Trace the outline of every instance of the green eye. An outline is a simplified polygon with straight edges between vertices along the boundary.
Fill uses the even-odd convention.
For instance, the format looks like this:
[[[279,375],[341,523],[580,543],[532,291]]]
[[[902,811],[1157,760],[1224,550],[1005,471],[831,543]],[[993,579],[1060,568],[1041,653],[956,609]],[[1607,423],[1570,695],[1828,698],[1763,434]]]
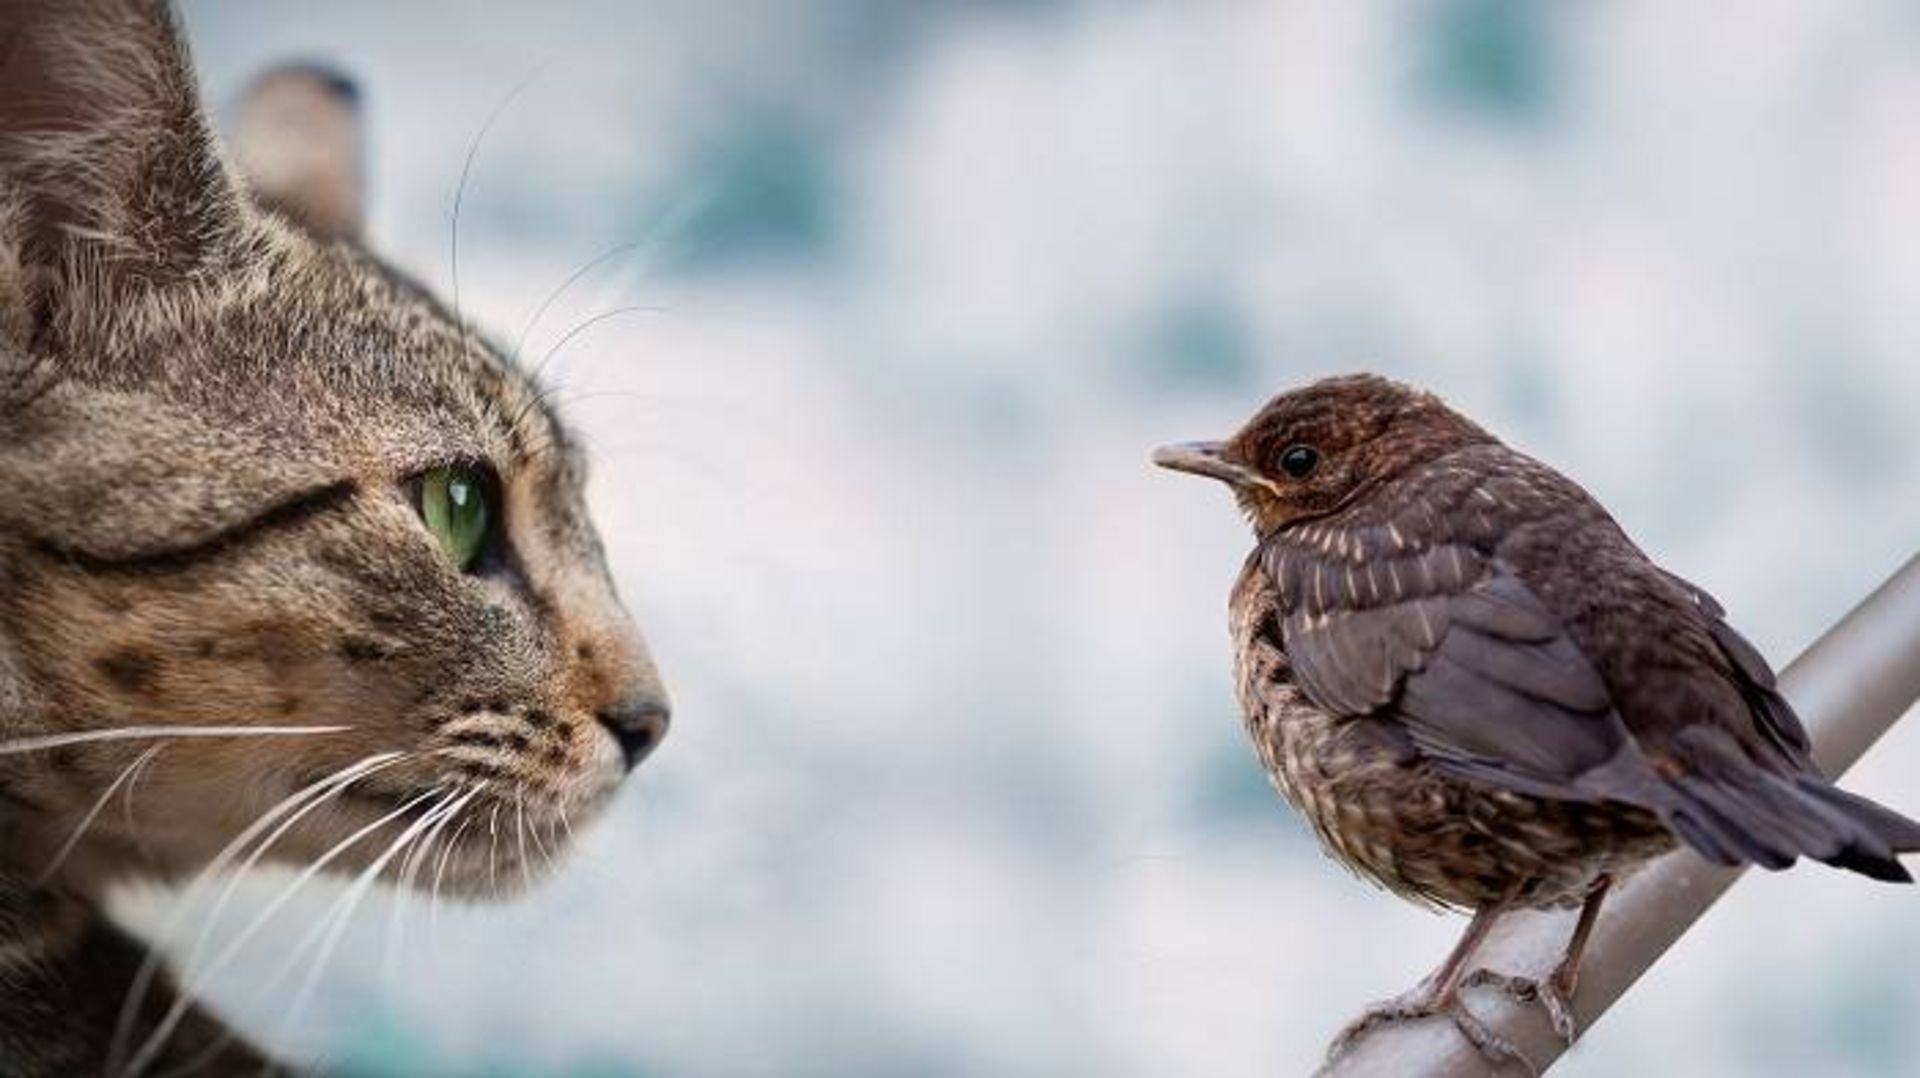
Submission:
[[[488,537],[493,513],[491,502],[492,483],[488,474],[470,466],[450,465],[433,468],[422,475],[419,482],[418,509],[423,520],[449,559],[462,571],[469,569],[482,550]]]

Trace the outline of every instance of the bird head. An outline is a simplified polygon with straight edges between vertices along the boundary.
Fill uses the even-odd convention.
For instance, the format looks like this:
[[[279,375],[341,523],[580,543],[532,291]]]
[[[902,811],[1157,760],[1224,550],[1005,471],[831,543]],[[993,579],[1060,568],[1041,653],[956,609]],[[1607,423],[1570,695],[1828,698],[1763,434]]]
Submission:
[[[1430,394],[1369,373],[1327,379],[1275,396],[1236,433],[1224,441],[1180,443],[1157,448],[1152,460],[1163,467],[1226,481],[1258,534],[1266,536],[1299,522],[1329,515],[1354,502],[1377,484],[1466,445],[1493,441],[1492,436]]]

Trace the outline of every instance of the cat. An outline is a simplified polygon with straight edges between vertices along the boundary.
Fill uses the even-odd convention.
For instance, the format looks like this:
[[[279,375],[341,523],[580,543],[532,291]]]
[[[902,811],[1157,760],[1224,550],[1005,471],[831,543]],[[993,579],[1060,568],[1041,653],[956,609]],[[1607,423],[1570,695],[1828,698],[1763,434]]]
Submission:
[[[582,451],[513,362],[424,289],[362,248],[353,89],[318,69],[289,68],[259,84],[240,124],[239,171],[228,163],[200,104],[177,18],[163,0],[3,0],[0,4],[0,1076],[255,1074],[273,1066],[155,966],[153,954],[101,912],[109,890],[129,880],[185,881],[258,860],[395,880],[475,898],[507,895],[530,882],[666,731],[668,702],[642,639],[617,596],[584,504]]]

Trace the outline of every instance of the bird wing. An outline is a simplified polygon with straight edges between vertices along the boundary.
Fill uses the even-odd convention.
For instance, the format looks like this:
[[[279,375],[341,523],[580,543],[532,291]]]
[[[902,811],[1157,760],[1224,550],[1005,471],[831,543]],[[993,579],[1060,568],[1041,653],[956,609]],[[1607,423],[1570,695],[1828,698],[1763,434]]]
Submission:
[[[1651,810],[1700,854],[1720,863],[1782,868],[1804,855],[1883,879],[1908,880],[1897,854],[1920,849],[1920,823],[1829,784],[1811,765],[1806,734],[1757,650],[1725,623],[1724,610],[1705,592],[1677,578],[1661,578],[1697,609],[1728,684],[1738,692],[1725,707],[1708,696],[1638,704],[1643,713],[1631,717],[1564,621],[1499,553],[1506,547],[1485,527],[1448,527],[1447,515],[1417,501],[1398,522],[1362,527],[1307,525],[1267,538],[1259,553],[1278,594],[1279,621],[1294,677],[1313,704],[1336,715],[1363,716],[1399,727],[1416,753],[1440,772],[1462,780],[1545,798],[1632,804]],[[1657,717],[1650,708],[1674,706],[1706,709]]]
[[[1730,667],[1733,678],[1752,713],[1755,726],[1775,752],[1794,769],[1812,769],[1810,740],[1796,713],[1778,690],[1774,671],[1758,650],[1726,621],[1726,610],[1709,593],[1688,581],[1663,569],[1661,573],[1688,596],[1709,620],[1709,633]]]
[[[1547,607],[1507,565],[1467,543],[1442,542],[1381,557],[1348,558],[1361,544],[1310,530],[1299,536],[1275,536],[1263,550],[1264,567],[1280,592],[1280,623],[1294,676],[1313,703],[1336,715],[1384,717],[1403,725],[1414,747],[1442,770],[1468,779],[1541,796],[1587,800],[1610,796],[1592,780],[1615,772],[1633,740],[1617,714],[1604,681]]]

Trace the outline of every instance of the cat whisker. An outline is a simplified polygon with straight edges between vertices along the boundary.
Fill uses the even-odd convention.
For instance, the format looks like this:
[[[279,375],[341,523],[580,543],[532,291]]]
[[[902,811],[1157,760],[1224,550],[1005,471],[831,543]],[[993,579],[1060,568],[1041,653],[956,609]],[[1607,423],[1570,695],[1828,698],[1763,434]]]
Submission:
[[[305,817],[335,798],[346,794],[353,784],[406,758],[412,754],[383,754],[388,758],[371,757],[374,763],[348,776],[339,771],[321,780],[319,784],[334,783],[329,789],[321,792],[285,819],[252,850],[230,876],[205,920],[188,959],[189,966],[197,959],[221,914],[236,891],[240,882],[279,841],[288,832]],[[203,870],[202,877],[212,879],[211,875]]]
[[[225,948],[202,969],[195,969],[173,1004],[122,1073],[125,1078],[135,1078],[153,1062],[208,980],[223,969],[278,911],[308,882],[336,858],[371,833],[414,810],[421,803],[439,792],[435,789],[415,796],[388,813],[354,831],[303,868],[291,883],[261,910]]]
[[[530,891],[534,887],[526,842],[525,807],[524,798],[516,792],[515,799],[515,838],[524,886]]]
[[[159,726],[155,725],[92,730],[30,737],[0,742],[0,756],[20,754],[78,744],[152,738],[202,738],[323,734],[350,731],[353,727],[345,725],[299,726]]]
[[[438,858],[429,898],[430,933],[437,948],[439,940],[439,907],[442,884],[449,859],[458,847],[467,829],[473,822],[476,817],[468,816],[453,833]]]
[[[637,250],[651,241],[652,236],[644,236],[639,239],[630,241],[606,250],[578,268],[549,293],[533,311],[517,335],[508,357],[509,363],[516,366],[532,333],[555,302],[575,284],[596,269],[621,255]]]
[[[491,130],[521,93],[535,82],[545,68],[541,65],[515,85],[495,106],[476,133],[465,156],[454,196],[449,229],[449,254],[450,288],[454,322],[464,340],[469,334],[469,328],[462,314],[459,272],[459,254],[460,222],[465,193],[480,149]]]
[[[386,752],[367,756],[305,786],[268,808],[221,849],[185,888],[181,901],[160,934],[163,942],[174,938],[191,912],[191,898],[226,869],[252,841],[290,812],[294,815],[271,833],[250,855],[242,868],[251,868],[258,858],[303,816],[354,782],[407,757],[408,753]],[[161,965],[161,948],[151,948],[130,984],[118,1018],[108,1057],[107,1074],[134,1074],[133,1070],[121,1071],[118,1063],[123,1059],[139,1009]],[[187,967],[197,960],[236,887],[240,874],[236,872],[211,908],[185,960]]]
[[[556,861],[540,834],[539,822],[537,819],[526,825],[526,830],[532,840],[535,849],[542,857],[550,873],[556,869]]]
[[[433,825],[412,848],[403,860],[399,869],[397,885],[384,940],[382,965],[383,979],[390,984],[394,979],[397,938],[401,935],[403,916],[413,901],[414,883],[421,868],[447,827],[472,798],[472,793],[467,798],[458,800],[451,797],[435,807]]]
[[[277,989],[299,963],[319,942],[321,933],[335,923],[344,920],[342,905],[355,891],[351,885],[348,891],[330,905],[318,922],[300,940],[279,967],[259,985],[259,991],[266,992]],[[428,816],[441,810],[455,794],[451,793],[429,809]],[[388,848],[399,847],[408,840],[409,834],[405,832]],[[273,1064],[268,1060],[262,1075],[273,1072]],[[180,1078],[195,1071],[185,1070]],[[353,881],[356,885],[361,877],[357,875]],[[425,791],[428,797],[435,791]]]
[[[427,842],[440,842],[440,836],[447,830],[447,826],[467,808],[467,801],[461,801],[447,816],[434,830],[430,836],[426,836]],[[414,873],[407,876],[407,884],[411,885],[421,870],[425,867],[426,860],[433,853],[429,853],[420,860],[420,865],[408,865],[407,870]],[[488,789],[488,782],[477,782],[472,787],[472,791],[477,796]],[[454,833],[456,838],[451,838],[447,847],[452,847],[457,844],[457,837],[462,830],[467,830],[467,821],[461,821],[461,828]]]
[[[543,355],[528,376],[529,381],[536,381],[551,361],[555,359],[569,343],[598,324],[618,318],[641,313],[662,313],[666,308],[656,304],[633,304],[610,309],[591,316],[573,326],[556,341]],[[546,395],[543,389],[541,396]]]
[[[540,360],[526,376],[527,382],[535,387],[527,402],[517,410],[508,425],[515,428],[529,415],[538,408],[558,390],[558,384],[540,388],[538,379],[548,365],[568,344],[592,327],[608,320],[638,313],[658,313],[665,309],[657,305],[636,305],[613,308],[590,317],[570,328],[543,354]],[[536,452],[529,457],[538,457]]]
[[[547,848],[559,852],[559,856],[564,856],[568,846],[562,844],[560,833],[560,825],[557,819],[550,816],[547,821]],[[549,856],[549,865],[554,864],[554,857]]]
[[[607,400],[617,400],[631,407],[635,415],[674,415],[676,410],[689,411],[702,409],[710,413],[715,410],[711,402],[716,398],[700,398],[654,394],[626,388],[582,388],[576,392],[569,391],[572,387],[557,385],[552,387],[553,393],[545,399],[553,408],[565,410],[586,403]],[[579,430],[571,433],[584,440],[591,437],[591,431]],[[607,444],[597,440],[589,444]],[[661,445],[671,445],[664,440]]]
[[[554,288],[533,311],[517,336],[509,357],[509,363],[517,365],[528,339],[554,303],[574,285],[601,266],[627,253],[640,250],[656,243],[665,232],[709,206],[716,184],[709,183],[696,195],[684,195],[674,200],[678,205],[669,205],[661,210],[638,238],[618,245],[603,252],[581,266]]]
[[[498,880],[496,854],[498,843],[498,815],[500,806],[497,801],[490,811],[488,824],[489,834],[488,868],[490,892],[498,894]]]
[[[320,977],[328,965],[353,914],[363,902],[371,887],[392,860],[417,842],[438,819],[438,814],[448,806],[464,807],[479,791],[450,790],[437,786],[416,798],[420,801],[439,794],[440,800],[418,819],[406,827],[394,841],[356,876],[346,891],[303,941],[292,960],[305,950],[314,934],[324,928],[318,953],[308,970],[280,1027],[283,1035],[295,1027],[309,1004]]]
[[[33,882],[33,887],[37,889],[44,886],[62,866],[117,791],[154,758],[167,745],[163,743],[149,747],[117,775],[84,815],[46,867],[42,869]],[[129,818],[132,811],[129,804]]]
[[[580,870],[595,878],[599,882],[611,884],[624,892],[628,889],[626,884],[607,868],[603,858],[594,855],[592,850],[585,848],[563,805],[557,805],[558,827],[565,832],[569,850],[570,864],[580,866]]]
[[[147,766],[138,766],[124,787],[122,798],[123,818],[124,826],[129,839],[142,856],[152,856],[139,832],[134,816],[134,799],[141,780],[146,777],[148,770]]]

